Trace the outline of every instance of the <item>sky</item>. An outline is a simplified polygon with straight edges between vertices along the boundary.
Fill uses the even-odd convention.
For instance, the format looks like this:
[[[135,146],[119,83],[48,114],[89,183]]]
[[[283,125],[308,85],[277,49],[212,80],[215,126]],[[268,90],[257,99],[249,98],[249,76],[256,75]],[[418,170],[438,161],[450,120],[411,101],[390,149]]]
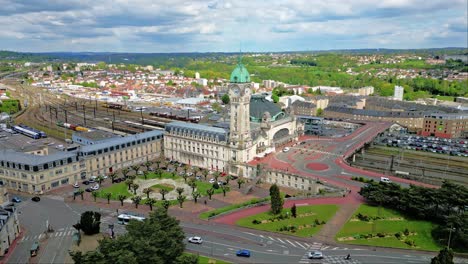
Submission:
[[[9,0],[0,0],[0,50],[35,52],[65,51],[72,52],[92,51],[100,52],[235,52],[240,50],[248,52],[327,50],[340,49],[387,48],[405,49],[412,48],[467,47],[468,0],[206,0]]]

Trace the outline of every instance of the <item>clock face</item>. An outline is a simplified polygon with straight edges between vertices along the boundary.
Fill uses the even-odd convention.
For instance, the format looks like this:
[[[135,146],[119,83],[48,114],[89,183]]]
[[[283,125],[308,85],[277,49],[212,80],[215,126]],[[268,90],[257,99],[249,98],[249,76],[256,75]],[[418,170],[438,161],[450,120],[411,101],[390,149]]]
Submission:
[[[239,95],[240,93],[240,89],[236,87],[234,88],[232,89],[234,90],[232,90],[234,94],[235,95]]]
[[[244,91],[244,94],[249,94],[250,93],[250,89],[248,88],[247,87]]]

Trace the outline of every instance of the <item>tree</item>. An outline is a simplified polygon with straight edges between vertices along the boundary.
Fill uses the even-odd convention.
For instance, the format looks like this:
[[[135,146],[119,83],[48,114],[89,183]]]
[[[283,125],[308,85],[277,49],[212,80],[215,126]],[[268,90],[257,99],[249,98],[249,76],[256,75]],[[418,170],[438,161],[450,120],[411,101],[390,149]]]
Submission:
[[[153,198],[148,198],[147,200],[146,198],[145,204],[149,206],[150,207],[150,211],[152,211],[153,207],[153,206],[156,202],[157,201]]]
[[[141,166],[139,165],[134,165],[130,167],[132,168],[131,169],[135,171],[135,174],[136,176]]]
[[[433,258],[431,260],[431,264],[453,264],[453,252],[451,249],[445,248],[441,250],[440,250],[439,254]]]
[[[127,233],[121,235],[114,239],[106,238],[99,241],[98,249],[84,253],[73,252],[70,254],[76,263],[100,263],[104,264],[109,263],[172,263],[176,264],[187,263],[195,263],[196,258],[182,257],[185,247],[184,243],[185,235],[177,219],[168,215],[166,210],[154,210],[145,221],[131,221],[126,227]]]
[[[104,180],[105,180],[103,176],[101,175],[99,175],[96,180],[97,180],[97,181],[99,184],[100,186]]]
[[[296,204],[292,204],[294,205],[291,207],[291,216],[295,218],[297,217],[297,211]]]
[[[130,190],[133,184],[133,180],[132,179],[129,179],[125,180],[125,182],[126,186],[127,184],[128,190]]]
[[[241,189],[242,184],[246,183],[244,182],[246,181],[242,178],[240,176],[237,180],[238,188]]]
[[[135,208],[138,208],[138,206],[140,203],[142,199],[141,196],[135,196],[131,198],[132,202],[135,204]]]
[[[151,168],[152,162],[151,161],[147,161],[143,164],[146,168],[146,172],[147,170],[149,173],[150,169],[150,166]]]
[[[281,213],[283,205],[283,200],[280,193],[279,187],[275,184],[274,184],[270,187],[269,192],[270,190],[271,206],[271,212],[276,215]]]
[[[118,195],[118,200],[121,202],[121,206],[123,206],[123,204],[124,200],[128,197],[125,195]]]
[[[185,203],[186,197],[187,196],[182,195],[178,195],[177,200],[179,203],[181,209],[183,206],[184,201]]]
[[[192,194],[195,190],[195,189],[197,186],[196,180],[193,178],[191,179],[190,180],[188,184],[192,189]]]
[[[112,193],[108,192],[103,195],[107,198],[107,203],[110,204],[110,199],[112,195]]]
[[[215,191],[213,188],[211,188],[206,191],[208,196],[209,196],[210,201],[211,199],[211,198]]]
[[[221,190],[223,191],[223,195],[225,198],[226,195],[226,191],[227,193],[230,189],[230,187],[226,185],[222,185],[221,188]]]
[[[94,200],[94,202],[96,202],[98,195],[98,193],[94,191],[90,194],[93,196]]]
[[[187,180],[189,177],[187,173],[183,173],[181,176],[183,177],[185,183],[187,183]]]
[[[125,178],[129,177],[128,176],[129,171],[130,173],[130,169],[126,167],[127,168],[123,168],[121,171],[124,177]]]
[[[217,182],[219,177],[220,177],[220,172],[217,171],[213,173],[213,177],[215,181],[216,182]]]
[[[169,201],[165,200],[163,200],[162,203],[162,208],[166,211],[169,209],[170,205],[171,205]]]
[[[316,111],[316,116],[322,116],[323,114],[323,109],[322,108],[318,108]]]
[[[192,194],[193,199],[196,204],[198,199],[201,195],[198,191],[193,191]]]
[[[226,105],[230,103],[230,98],[228,94],[227,93],[225,94],[221,97],[221,99],[223,103],[224,104]]]
[[[91,235],[96,234],[100,232],[100,221],[101,215],[99,212],[89,211],[85,211],[85,212],[81,214],[80,221],[75,225],[74,226],[76,229],[81,230],[87,235]]]
[[[143,174],[145,180],[147,180],[147,178],[150,172],[148,171],[144,171]]]
[[[165,200],[165,196],[168,192],[168,190],[164,188],[162,189],[160,189],[159,192],[162,196],[162,200]]]
[[[132,187],[134,194],[135,195],[136,195],[136,191],[139,187],[139,185],[135,183],[131,185],[133,186]]]
[[[115,183],[114,182],[117,177],[117,174],[114,172],[113,172],[108,175],[111,180],[111,183]]]
[[[205,168],[202,172],[202,173],[204,177],[205,182],[207,179],[207,175],[208,177],[209,171],[206,169]]]
[[[149,196],[149,194],[152,192],[154,191],[150,188],[144,188],[142,192],[147,195],[147,199],[151,198]]]
[[[175,189],[177,190],[175,191],[179,194],[177,195],[181,195],[184,191],[184,188],[180,187],[179,187]]]
[[[84,200],[84,190],[80,188],[78,191],[78,193],[81,197],[81,200]]]

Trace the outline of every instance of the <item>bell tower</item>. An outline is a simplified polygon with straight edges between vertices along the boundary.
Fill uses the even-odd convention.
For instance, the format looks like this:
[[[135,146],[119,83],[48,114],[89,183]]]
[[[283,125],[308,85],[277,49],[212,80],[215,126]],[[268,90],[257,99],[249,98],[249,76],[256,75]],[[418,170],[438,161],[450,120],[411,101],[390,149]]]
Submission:
[[[250,107],[251,89],[250,76],[247,70],[241,62],[240,58],[236,67],[231,74],[230,83],[228,86],[230,101],[230,144],[233,150],[232,159],[235,161],[243,162],[245,158],[239,153],[235,149],[241,150],[245,149],[251,145],[250,122]]]

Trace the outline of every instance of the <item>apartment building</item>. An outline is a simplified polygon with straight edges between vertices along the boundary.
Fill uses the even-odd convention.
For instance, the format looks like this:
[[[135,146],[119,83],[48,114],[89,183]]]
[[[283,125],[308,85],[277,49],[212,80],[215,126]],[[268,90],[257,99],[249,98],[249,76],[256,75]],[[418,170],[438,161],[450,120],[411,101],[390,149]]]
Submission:
[[[15,206],[10,202],[8,194],[6,188],[2,185],[0,185],[0,247],[0,257],[2,257],[8,252],[11,245],[15,239],[19,236],[20,232],[20,226]]]
[[[151,131],[143,133],[124,137],[111,138],[96,144],[80,146],[77,150],[65,152],[66,151],[60,151],[47,155],[39,155],[21,152],[9,149],[5,150],[0,150],[0,179],[8,188],[29,193],[42,193],[58,187],[76,182],[94,175],[102,175],[129,166],[142,163],[148,160],[156,159],[161,154],[163,132],[159,131]]]

